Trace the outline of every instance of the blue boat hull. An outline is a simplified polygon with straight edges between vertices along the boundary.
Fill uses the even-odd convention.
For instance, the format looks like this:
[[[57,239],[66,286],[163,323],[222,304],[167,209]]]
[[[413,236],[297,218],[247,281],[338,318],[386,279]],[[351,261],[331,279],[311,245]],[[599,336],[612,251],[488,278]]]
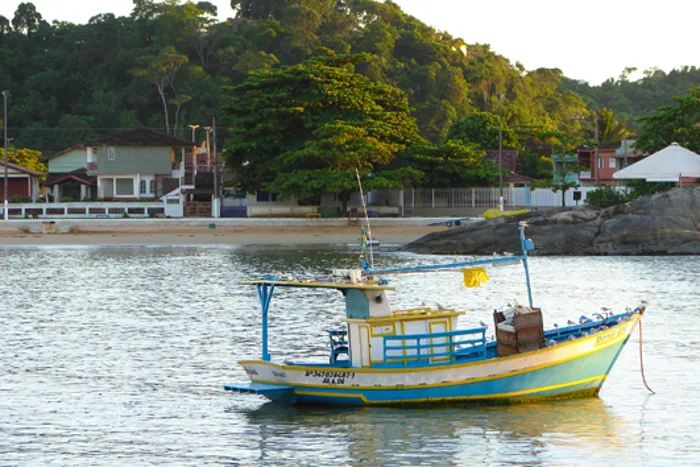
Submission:
[[[485,381],[420,389],[358,390],[329,390],[321,388],[300,388],[295,390],[296,402],[341,405],[369,405],[425,403],[440,403],[456,401],[478,403],[512,403],[551,399],[594,396],[598,394],[610,370],[627,340],[600,352],[560,364],[521,374]]]

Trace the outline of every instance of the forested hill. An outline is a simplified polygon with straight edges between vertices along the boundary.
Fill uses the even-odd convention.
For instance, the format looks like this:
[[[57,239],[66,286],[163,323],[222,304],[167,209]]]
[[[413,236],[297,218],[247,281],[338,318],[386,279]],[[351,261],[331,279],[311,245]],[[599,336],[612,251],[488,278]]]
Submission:
[[[505,126],[516,133],[522,146],[532,153],[550,154],[554,146],[570,146],[580,142],[587,122],[582,120],[590,108],[606,106],[631,118],[666,103],[672,95],[683,94],[691,87],[700,85],[700,73],[694,68],[668,73],[654,72],[639,84],[617,80],[594,88],[565,78],[558,69],[527,70],[492,51],[488,45],[472,44],[430,27],[403,12],[391,1],[380,3],[370,0],[233,0],[232,5],[239,13],[236,19],[218,23],[215,6],[208,2],[134,0],[134,10],[128,18],[106,13],[91,18],[87,24],[47,23],[31,3],[20,3],[13,18],[0,17],[0,89],[10,89],[9,124],[13,145],[50,153],[124,129],[143,125],[189,138],[188,124],[208,124],[225,100],[224,86],[242,83],[250,70],[263,70],[298,63],[314,55],[321,46],[340,54],[366,52],[372,58],[355,69],[375,81],[396,86],[406,93],[421,135],[432,142],[442,142],[452,124],[477,110],[498,114],[499,94],[504,94],[502,110]]]

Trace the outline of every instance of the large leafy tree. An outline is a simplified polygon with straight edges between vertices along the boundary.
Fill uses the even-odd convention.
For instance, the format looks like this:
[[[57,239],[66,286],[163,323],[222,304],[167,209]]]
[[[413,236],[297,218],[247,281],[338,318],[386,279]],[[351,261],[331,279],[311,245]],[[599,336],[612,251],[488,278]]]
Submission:
[[[47,169],[44,163],[40,162],[41,152],[26,148],[18,148],[10,147],[8,150],[8,162],[41,173],[46,173]],[[0,148],[0,159],[4,160],[4,148]]]
[[[636,143],[636,148],[646,152],[655,152],[674,142],[696,152],[700,152],[700,86],[690,90],[688,95],[673,98],[675,105],[665,106],[660,107],[655,115],[647,116],[639,119],[643,126],[643,131]]]
[[[389,167],[395,155],[413,143],[422,141],[405,97],[399,89],[374,82],[352,70],[354,65],[369,58],[365,55],[335,55],[325,49],[324,55],[315,57],[300,64],[271,70],[252,72],[244,84],[228,89],[232,100],[223,109],[232,135],[224,154],[229,169],[237,174],[235,181],[241,189],[249,192],[268,190],[284,198],[310,199],[325,192],[343,193],[357,190],[355,170],[359,169],[365,176],[364,186],[368,190],[379,188],[400,188],[420,175],[415,170]]]
[[[478,186],[491,185],[498,180],[498,168],[487,158],[484,150],[474,144],[466,144],[453,140],[440,144],[417,144],[408,149],[402,156],[401,160],[422,173],[421,185],[427,187],[453,187],[462,188],[472,186]]]

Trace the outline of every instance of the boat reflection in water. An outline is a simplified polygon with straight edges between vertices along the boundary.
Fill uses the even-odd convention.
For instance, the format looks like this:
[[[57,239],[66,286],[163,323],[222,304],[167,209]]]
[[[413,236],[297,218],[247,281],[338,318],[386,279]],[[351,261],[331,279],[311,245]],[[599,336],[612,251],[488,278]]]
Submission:
[[[286,464],[293,462],[309,465],[347,464],[388,465],[406,464],[415,465],[479,465],[499,463],[534,465],[568,462],[581,455],[591,462],[597,458],[602,462],[613,453],[618,460],[628,456],[624,440],[618,437],[622,424],[609,410],[600,398],[501,406],[405,408],[378,407],[350,408],[295,406],[267,403],[253,410],[231,407],[228,412],[241,414],[248,425],[244,428],[249,448],[257,430],[256,443],[259,447],[258,464]]]

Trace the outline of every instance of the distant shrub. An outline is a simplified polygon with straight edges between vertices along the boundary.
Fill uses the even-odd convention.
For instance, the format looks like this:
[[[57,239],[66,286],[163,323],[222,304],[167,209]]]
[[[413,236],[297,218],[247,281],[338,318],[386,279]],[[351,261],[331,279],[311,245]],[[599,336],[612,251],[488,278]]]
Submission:
[[[24,197],[17,194],[15,194],[10,198],[9,202],[14,203],[27,203],[31,202],[31,198],[27,197]]]
[[[586,198],[585,203],[589,205],[604,208],[629,202],[632,198],[626,192],[618,190],[610,186],[604,186],[588,193]]]

